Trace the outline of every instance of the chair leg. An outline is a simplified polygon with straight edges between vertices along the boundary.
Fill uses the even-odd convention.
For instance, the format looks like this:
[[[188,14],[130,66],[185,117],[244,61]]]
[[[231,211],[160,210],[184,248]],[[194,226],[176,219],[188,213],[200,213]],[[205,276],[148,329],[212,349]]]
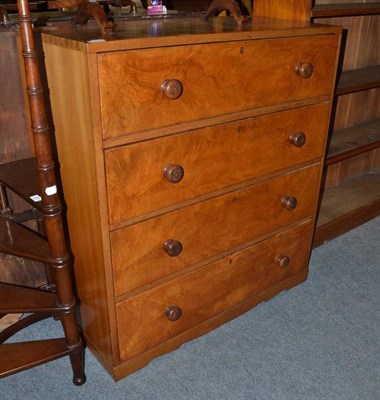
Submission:
[[[84,384],[86,381],[86,376],[84,370],[84,349],[82,348],[77,351],[77,352],[73,353],[69,356],[73,372],[73,382],[76,386],[80,386]]]
[[[69,348],[78,348],[70,354],[70,360],[73,372],[73,383],[78,386],[82,385],[86,382],[86,378],[84,370],[84,348],[82,339],[78,327],[75,313],[75,309],[70,309],[72,310],[62,313],[61,314],[61,322],[64,330],[67,346]]]
[[[65,335],[67,347],[73,349],[73,351],[70,355],[70,358],[74,376],[73,381],[75,385],[81,385],[85,383],[86,379],[84,371],[83,352],[83,348],[84,348],[76,318],[76,304],[73,289],[73,283],[71,278],[70,263],[70,259],[66,253],[67,258],[65,260],[60,266],[54,268],[54,272],[56,287],[56,291],[59,303],[67,310],[60,313],[60,317]],[[62,234],[64,232],[58,229],[58,232]]]

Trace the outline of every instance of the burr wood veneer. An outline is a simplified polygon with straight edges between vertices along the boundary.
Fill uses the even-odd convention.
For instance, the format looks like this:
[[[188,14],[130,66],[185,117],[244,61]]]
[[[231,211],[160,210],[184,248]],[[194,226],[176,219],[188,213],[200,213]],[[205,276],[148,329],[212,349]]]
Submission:
[[[242,27],[229,18],[216,18],[209,21],[181,18],[160,20],[119,22],[113,36],[102,38],[94,25],[74,29],[64,26],[51,28],[42,35],[43,39],[63,186],[68,209],[68,219],[76,265],[76,274],[84,331],[89,345],[116,380],[144,366],[152,359],[212,329],[306,279],[316,211],[341,31],[333,27],[313,26],[307,23],[254,18]]]

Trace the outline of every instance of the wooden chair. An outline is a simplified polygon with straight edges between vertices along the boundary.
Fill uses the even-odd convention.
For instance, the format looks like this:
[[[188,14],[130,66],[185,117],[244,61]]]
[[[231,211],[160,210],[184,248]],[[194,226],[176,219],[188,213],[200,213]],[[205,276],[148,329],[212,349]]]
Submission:
[[[33,36],[28,0],[18,0],[18,10],[27,89],[30,109],[30,117],[34,143],[35,157],[0,165],[0,252],[30,260],[38,261],[51,266],[51,287],[44,290],[19,286],[7,283],[0,283],[0,317],[7,314],[20,313],[27,315],[0,333],[0,377],[6,376],[67,355],[69,355],[73,371],[73,383],[80,386],[85,383],[83,356],[83,344],[76,320],[76,306],[71,275],[71,259],[67,250],[62,219],[62,207],[57,190],[54,166],[49,137],[49,127],[47,121],[38,62]],[[4,343],[17,332],[47,317],[54,317],[62,322],[63,338],[10,343]],[[30,210],[19,214],[13,212],[8,200],[8,190],[30,203]],[[41,222],[39,232],[26,228],[22,223],[34,217]],[[45,232],[45,237],[40,234]]]

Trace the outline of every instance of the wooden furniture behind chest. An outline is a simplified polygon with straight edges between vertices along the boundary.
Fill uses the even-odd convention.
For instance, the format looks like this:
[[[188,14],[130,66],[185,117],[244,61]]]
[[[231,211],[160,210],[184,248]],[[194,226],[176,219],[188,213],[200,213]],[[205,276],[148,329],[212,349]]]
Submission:
[[[380,214],[380,47],[379,43],[380,31],[380,2],[373,0],[347,0],[343,1],[325,0],[254,0],[255,14],[262,17],[285,18],[344,26],[344,41],[339,68],[339,74],[327,153],[322,197],[314,244],[319,245],[375,217]]]
[[[334,85],[341,29],[332,27],[312,26],[308,23],[254,18],[240,28],[229,18],[216,18],[209,21],[182,19],[120,22],[112,38],[103,41],[96,26],[90,25],[75,30],[63,27],[42,33],[61,170],[76,267],[76,274],[84,331],[90,346],[113,376],[118,379],[142,367],[152,359],[216,327],[285,289],[306,280]]]
[[[16,41],[16,23],[9,23],[5,25],[0,24],[0,135],[0,170],[2,165],[29,157],[33,155],[31,134],[29,134],[28,123],[28,115],[25,111],[21,80],[20,63]],[[35,268],[30,268],[31,260],[27,264],[24,259],[15,257],[8,254],[0,254],[0,262],[2,266],[0,269],[0,281],[5,282],[36,287],[42,286],[45,282],[45,272],[43,267],[39,269],[37,263],[34,263]],[[20,213],[30,208],[28,204],[17,197],[10,192],[7,192],[8,198],[12,205],[12,209],[16,212]]]

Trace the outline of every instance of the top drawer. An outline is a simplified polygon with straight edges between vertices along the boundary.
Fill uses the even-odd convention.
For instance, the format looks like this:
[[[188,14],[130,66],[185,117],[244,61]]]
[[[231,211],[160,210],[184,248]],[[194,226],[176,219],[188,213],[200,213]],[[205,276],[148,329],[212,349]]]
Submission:
[[[320,35],[320,36],[232,42],[201,45],[192,45],[117,52],[100,54],[98,58],[100,95],[103,135],[105,139],[225,114],[286,102],[331,94],[338,38],[334,35]]]

